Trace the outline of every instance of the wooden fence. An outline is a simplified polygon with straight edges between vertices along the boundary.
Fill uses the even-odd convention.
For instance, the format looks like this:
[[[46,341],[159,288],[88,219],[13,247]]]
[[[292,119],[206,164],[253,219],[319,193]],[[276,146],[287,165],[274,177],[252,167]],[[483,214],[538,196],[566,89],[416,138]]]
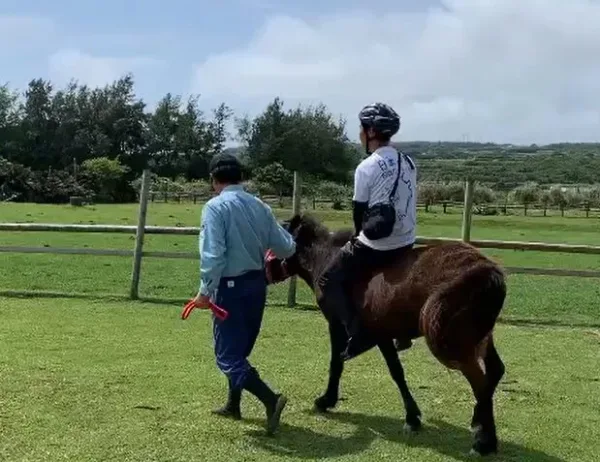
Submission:
[[[114,225],[89,225],[26,223],[0,223],[0,231],[27,232],[113,233],[132,234],[136,237],[133,250],[74,248],[0,246],[0,252],[8,253],[52,254],[75,255],[120,256],[132,258],[132,269],[130,285],[130,298],[135,299],[139,298],[139,283],[141,275],[141,262],[144,257],[165,258],[198,259],[198,253],[179,252],[143,251],[144,239],[145,234],[178,235],[190,235],[197,236],[200,230],[198,227],[176,227],[146,226],[146,218],[148,202],[149,173],[144,172],[140,197],[138,222],[136,226]],[[461,241],[469,242],[479,248],[582,254],[600,255],[600,246],[555,244],[535,242],[502,241],[488,240],[470,240],[471,226],[473,182],[467,180],[465,190],[465,198],[461,239],[418,237],[417,244],[438,244]],[[600,278],[600,271],[518,267],[506,267],[508,274],[519,274]],[[299,192],[301,188],[301,176],[295,173],[294,184],[296,193],[294,197],[293,209],[295,213],[299,212],[301,199]],[[289,280],[288,305],[293,307],[296,302],[296,277]]]
[[[593,207],[589,201],[582,201],[581,203],[561,206],[552,206],[540,203],[520,204],[504,202],[500,203],[480,203],[474,208],[476,214],[500,214],[507,215],[509,211],[527,216],[531,211],[547,216],[548,212],[558,212],[563,216],[569,212],[581,212],[587,218],[594,218],[600,214],[600,208]],[[209,200],[212,196],[195,192],[170,192],[150,191],[149,196],[150,202],[175,203],[191,202],[195,204]],[[419,202],[416,208],[423,209],[428,212],[431,207],[441,207],[444,213],[448,213],[448,209],[464,207],[464,202],[449,200],[437,200],[428,202]],[[293,196],[261,195],[261,199],[271,205],[281,206],[293,203]],[[304,203],[316,210],[318,204],[334,204],[334,200],[330,198],[313,196],[308,198],[303,198]],[[345,200],[347,204],[350,199]]]

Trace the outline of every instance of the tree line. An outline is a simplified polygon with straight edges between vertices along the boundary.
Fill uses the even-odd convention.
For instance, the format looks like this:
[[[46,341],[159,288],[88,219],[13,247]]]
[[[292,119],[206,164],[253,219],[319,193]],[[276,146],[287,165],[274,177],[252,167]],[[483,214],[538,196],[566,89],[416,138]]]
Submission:
[[[133,76],[127,75],[103,87],[93,88],[73,82],[58,90],[49,80],[33,79],[22,92],[5,85],[0,86],[0,200],[47,202],[67,202],[71,196],[87,197],[99,202],[122,202],[134,200],[142,171],[147,167],[152,173],[154,186],[157,190],[207,188],[208,164],[216,152],[231,151],[245,162],[250,187],[263,194],[290,195],[293,183],[293,171],[301,171],[305,188],[314,191],[316,187],[340,204],[352,186],[352,171],[364,154],[360,146],[349,141],[345,120],[333,116],[324,105],[286,108],[281,98],[276,98],[256,117],[236,117],[225,102],[207,112],[201,109],[200,96],[194,95],[184,101],[181,96],[166,94],[151,111],[144,101],[136,96]],[[420,181],[449,184],[468,175],[487,184],[495,190],[507,192],[524,183],[572,183],[591,184],[600,182],[600,146],[593,144],[572,144],[524,147],[486,143],[415,142],[397,142],[398,147],[414,157],[418,164]],[[239,142],[240,148],[226,148],[226,142],[233,138]],[[228,132],[229,125],[234,127],[233,133]]]

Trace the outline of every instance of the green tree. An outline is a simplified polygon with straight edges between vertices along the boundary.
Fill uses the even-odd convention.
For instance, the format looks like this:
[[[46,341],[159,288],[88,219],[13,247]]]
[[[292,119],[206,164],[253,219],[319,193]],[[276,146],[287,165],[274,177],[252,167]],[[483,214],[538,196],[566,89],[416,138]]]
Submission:
[[[318,190],[319,196],[323,199],[328,199],[332,201],[332,206],[334,210],[341,210],[345,208],[345,206],[352,196],[352,189],[346,186],[330,181],[325,181],[320,183]]]
[[[524,215],[528,215],[527,214],[528,207],[538,201],[540,192],[539,187],[536,183],[528,183],[514,189],[512,192],[512,197],[515,202],[524,205]]]
[[[496,199],[496,194],[494,190],[488,186],[476,184],[474,188],[473,200],[474,204],[478,205],[483,204],[489,204],[493,203]]]
[[[551,205],[559,208],[563,217],[564,215],[564,210],[568,203],[566,191],[560,186],[554,186],[549,191],[550,200]]]
[[[251,121],[247,118],[237,119],[238,138],[244,142],[244,157],[253,169],[263,167],[278,162],[287,170],[311,175],[323,180],[340,181],[347,181],[349,172],[356,163],[356,150],[349,145],[345,132],[345,125],[343,121],[336,121],[323,105],[284,111],[282,99],[277,98],[267,106],[264,112]]]
[[[418,194],[417,192],[418,201],[425,204],[425,211],[428,212],[430,206],[437,202],[444,200],[444,194],[443,186],[437,182],[431,182],[425,181],[418,184]]]
[[[116,193],[118,190],[117,186],[125,180],[125,175],[129,169],[120,163],[118,159],[111,159],[107,157],[99,157],[101,158],[88,159],[83,162],[81,171],[82,175],[82,182],[87,188],[95,193],[97,202],[114,202],[120,200]]]
[[[256,186],[261,194],[266,194],[273,193],[279,196],[281,201],[284,195],[291,195],[293,190],[293,173],[288,170],[279,162],[275,162],[275,163],[255,169],[253,173],[253,179]]]

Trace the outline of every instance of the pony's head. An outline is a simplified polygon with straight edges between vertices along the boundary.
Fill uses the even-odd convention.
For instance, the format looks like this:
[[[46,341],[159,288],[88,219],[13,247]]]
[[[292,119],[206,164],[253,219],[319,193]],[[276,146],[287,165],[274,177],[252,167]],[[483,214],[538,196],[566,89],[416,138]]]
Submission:
[[[331,237],[329,230],[315,218],[308,214],[296,214],[289,220],[284,223],[284,227],[293,237],[296,244],[298,253],[317,244],[322,244],[328,242]]]
[[[308,214],[298,214],[282,223],[283,228],[291,234],[296,244],[296,251],[294,255],[286,259],[276,259],[273,254],[267,261],[267,274],[271,283],[281,282],[289,277],[297,275],[311,285],[311,272],[315,269],[315,265],[322,265],[326,258],[335,248],[339,248],[347,242],[352,235],[352,231],[348,230],[338,231],[332,234],[327,228],[316,219]]]

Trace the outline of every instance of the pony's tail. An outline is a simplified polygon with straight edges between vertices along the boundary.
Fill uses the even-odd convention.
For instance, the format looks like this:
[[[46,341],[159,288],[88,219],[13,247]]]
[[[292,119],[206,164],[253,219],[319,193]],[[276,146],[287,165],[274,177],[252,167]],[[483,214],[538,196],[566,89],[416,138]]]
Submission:
[[[422,309],[420,317],[420,329],[431,351],[439,360],[448,365],[462,361],[476,354],[476,350],[491,332],[503,307],[506,295],[505,275],[499,267],[492,262],[481,262],[442,287],[429,298]]]

